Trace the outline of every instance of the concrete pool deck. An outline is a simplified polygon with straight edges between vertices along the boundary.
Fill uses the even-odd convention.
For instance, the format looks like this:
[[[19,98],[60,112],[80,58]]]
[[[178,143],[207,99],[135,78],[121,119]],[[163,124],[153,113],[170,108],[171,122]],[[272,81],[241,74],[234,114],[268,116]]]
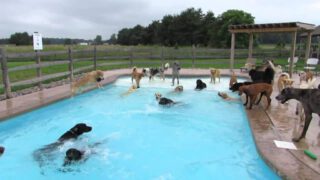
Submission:
[[[290,100],[288,104],[281,104],[274,99],[278,92],[276,85],[274,82],[274,89],[271,106],[266,112],[263,107],[264,107],[266,103],[264,97],[259,106],[254,106],[252,110],[246,110],[249,121],[256,145],[258,151],[263,159],[284,179],[320,179],[320,159],[313,160],[304,154],[302,150],[294,150],[280,149],[275,146],[273,140],[291,141],[294,132],[293,130],[298,121],[298,117],[295,113],[296,100]],[[70,89],[70,85],[63,85],[48,89],[6,100],[0,101],[0,121],[8,118],[49,104],[69,97],[71,96]],[[299,143],[295,143],[299,149],[308,149],[319,157],[320,157],[320,134],[319,117],[315,114],[307,133],[306,138],[302,139]],[[104,75],[105,77],[103,84],[111,83],[121,76],[131,74],[131,69],[121,69],[115,70],[106,71]],[[205,69],[182,69],[180,72],[182,76],[204,76],[209,77],[209,70]],[[236,70],[237,77],[247,77],[247,73],[242,73],[238,70]],[[229,75],[229,70],[221,70],[221,75]],[[294,73],[295,84],[298,84],[298,75]],[[171,70],[165,73],[169,75],[171,74]],[[275,77],[275,81],[277,81],[277,77]]]

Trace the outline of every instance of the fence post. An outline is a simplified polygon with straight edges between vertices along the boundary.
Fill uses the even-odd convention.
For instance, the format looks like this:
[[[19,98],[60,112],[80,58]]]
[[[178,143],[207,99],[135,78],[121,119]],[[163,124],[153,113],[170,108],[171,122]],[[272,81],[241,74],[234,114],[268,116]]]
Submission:
[[[94,45],[94,55],[93,59],[94,63],[94,70],[97,70],[97,52],[96,45]]]
[[[132,49],[131,47],[129,53],[131,54],[129,55],[130,57],[129,56],[130,62],[130,66],[133,67],[133,54]]]
[[[2,75],[4,88],[5,94],[7,99],[12,98],[10,82],[9,77],[7,63],[7,59],[5,50],[2,48],[0,48],[1,62]]]
[[[195,68],[195,47],[196,46],[192,45],[192,68]]]
[[[41,79],[40,80],[38,83],[38,87],[40,88],[41,91],[43,89],[42,82],[42,78],[41,80],[42,76],[41,66],[40,68],[41,64],[41,62],[40,55],[38,50],[35,51],[36,55],[36,63],[38,66],[36,69],[37,74],[37,78]]]
[[[162,45],[161,50],[161,61],[163,65],[164,63],[164,49]]]
[[[69,65],[70,79],[70,84],[72,84],[74,77],[73,66],[72,51],[70,47],[68,49],[68,53]]]

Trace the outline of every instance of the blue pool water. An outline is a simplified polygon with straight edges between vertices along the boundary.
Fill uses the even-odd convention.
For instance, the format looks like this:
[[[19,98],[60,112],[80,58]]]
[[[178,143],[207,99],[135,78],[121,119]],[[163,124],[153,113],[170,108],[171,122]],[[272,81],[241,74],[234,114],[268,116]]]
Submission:
[[[164,82],[158,78],[151,82],[145,79],[141,83],[141,88],[129,95],[123,97],[119,95],[126,92],[131,84],[131,78],[124,77],[119,79],[114,83],[93,91],[55,103],[0,123],[0,145],[5,146],[6,150],[0,160],[0,179],[141,179],[260,179],[280,179],[277,175],[265,164],[256,151],[245,112],[240,101],[231,102],[223,101],[217,95],[217,91],[224,91],[237,98],[238,97],[227,90],[228,78],[222,78],[220,83],[213,85],[208,78],[201,78],[207,83],[208,88],[202,91],[194,91],[196,78],[181,79],[180,84],[184,85],[184,92],[180,94],[172,93],[172,87],[169,79]],[[86,123],[94,128],[91,132],[83,134],[76,140],[67,142],[53,150],[48,157],[44,156],[44,165],[40,166],[33,156],[34,152],[45,145],[55,142],[62,134],[79,122]],[[65,167],[62,166],[66,150],[74,147],[85,151],[86,161]],[[170,98],[181,103],[170,107],[163,107],[158,105],[154,96],[154,92],[160,92],[166,97]]]

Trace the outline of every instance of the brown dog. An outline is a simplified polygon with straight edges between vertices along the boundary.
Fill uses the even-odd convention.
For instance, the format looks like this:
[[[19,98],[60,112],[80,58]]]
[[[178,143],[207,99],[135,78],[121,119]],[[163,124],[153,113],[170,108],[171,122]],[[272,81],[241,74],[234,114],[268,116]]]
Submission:
[[[144,73],[140,72],[137,71],[139,70],[135,67],[134,66],[132,71],[131,78],[133,84],[133,79],[135,79],[137,88],[140,88],[140,81],[144,75]]]
[[[237,77],[233,71],[232,74],[230,78],[229,84],[229,88],[233,86],[233,84],[237,83]]]
[[[71,90],[73,95],[77,92],[77,90],[87,85],[95,83],[98,88],[101,88],[102,86],[100,82],[101,81],[105,78],[104,77],[103,71],[99,70],[95,71],[94,71],[87,73],[81,78],[72,84]]]
[[[250,105],[248,109],[252,109],[252,106],[253,104],[256,100],[257,96],[261,93],[262,93],[266,96],[268,101],[268,105],[267,105],[266,109],[270,106],[271,100],[270,96],[271,96],[273,89],[272,90],[272,85],[267,83],[255,83],[257,84],[246,85],[240,86],[239,91],[239,95],[243,95],[241,94],[244,93],[250,98]]]
[[[219,83],[220,81],[220,70],[218,69],[212,68],[210,69],[211,77],[211,81],[209,82],[212,82],[213,81],[215,85],[216,79],[217,78],[219,78]]]
[[[278,86],[279,94],[284,88],[291,87],[292,87],[294,80],[290,79],[290,77],[288,73],[281,73],[278,79]]]

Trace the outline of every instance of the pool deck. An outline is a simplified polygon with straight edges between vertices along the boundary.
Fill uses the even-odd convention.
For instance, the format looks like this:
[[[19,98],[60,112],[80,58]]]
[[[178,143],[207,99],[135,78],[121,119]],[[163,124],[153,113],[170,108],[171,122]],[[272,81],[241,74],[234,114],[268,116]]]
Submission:
[[[274,84],[274,91],[272,94],[272,102],[270,108],[265,111],[264,108],[266,102],[264,98],[259,106],[254,106],[252,110],[246,110],[247,114],[258,152],[268,165],[273,169],[284,179],[320,179],[320,159],[313,160],[304,154],[302,150],[290,150],[277,148],[272,140],[291,141],[292,135],[297,133],[294,130],[298,121],[298,117],[295,113],[296,100],[290,100],[288,104],[281,104],[274,99],[278,92],[275,82]],[[71,97],[70,89],[70,85],[63,85],[48,89],[6,100],[0,101],[0,121],[8,118],[52,103],[66,98]],[[319,117],[314,115],[308,131],[306,137],[298,143],[295,143],[299,149],[309,149],[320,158],[320,134]],[[117,70],[113,70],[104,72],[105,80],[101,83],[106,84],[115,81],[119,76],[128,75],[131,73],[131,69],[121,69]],[[203,69],[182,69],[180,72],[181,76],[205,76],[209,77],[209,70]],[[237,77],[248,77],[246,73],[242,73],[236,70]],[[229,70],[221,70],[221,75],[229,75]],[[298,81],[298,75],[294,73],[295,85]],[[171,70],[167,70],[166,74],[171,74]],[[277,75],[274,80],[277,81]]]

